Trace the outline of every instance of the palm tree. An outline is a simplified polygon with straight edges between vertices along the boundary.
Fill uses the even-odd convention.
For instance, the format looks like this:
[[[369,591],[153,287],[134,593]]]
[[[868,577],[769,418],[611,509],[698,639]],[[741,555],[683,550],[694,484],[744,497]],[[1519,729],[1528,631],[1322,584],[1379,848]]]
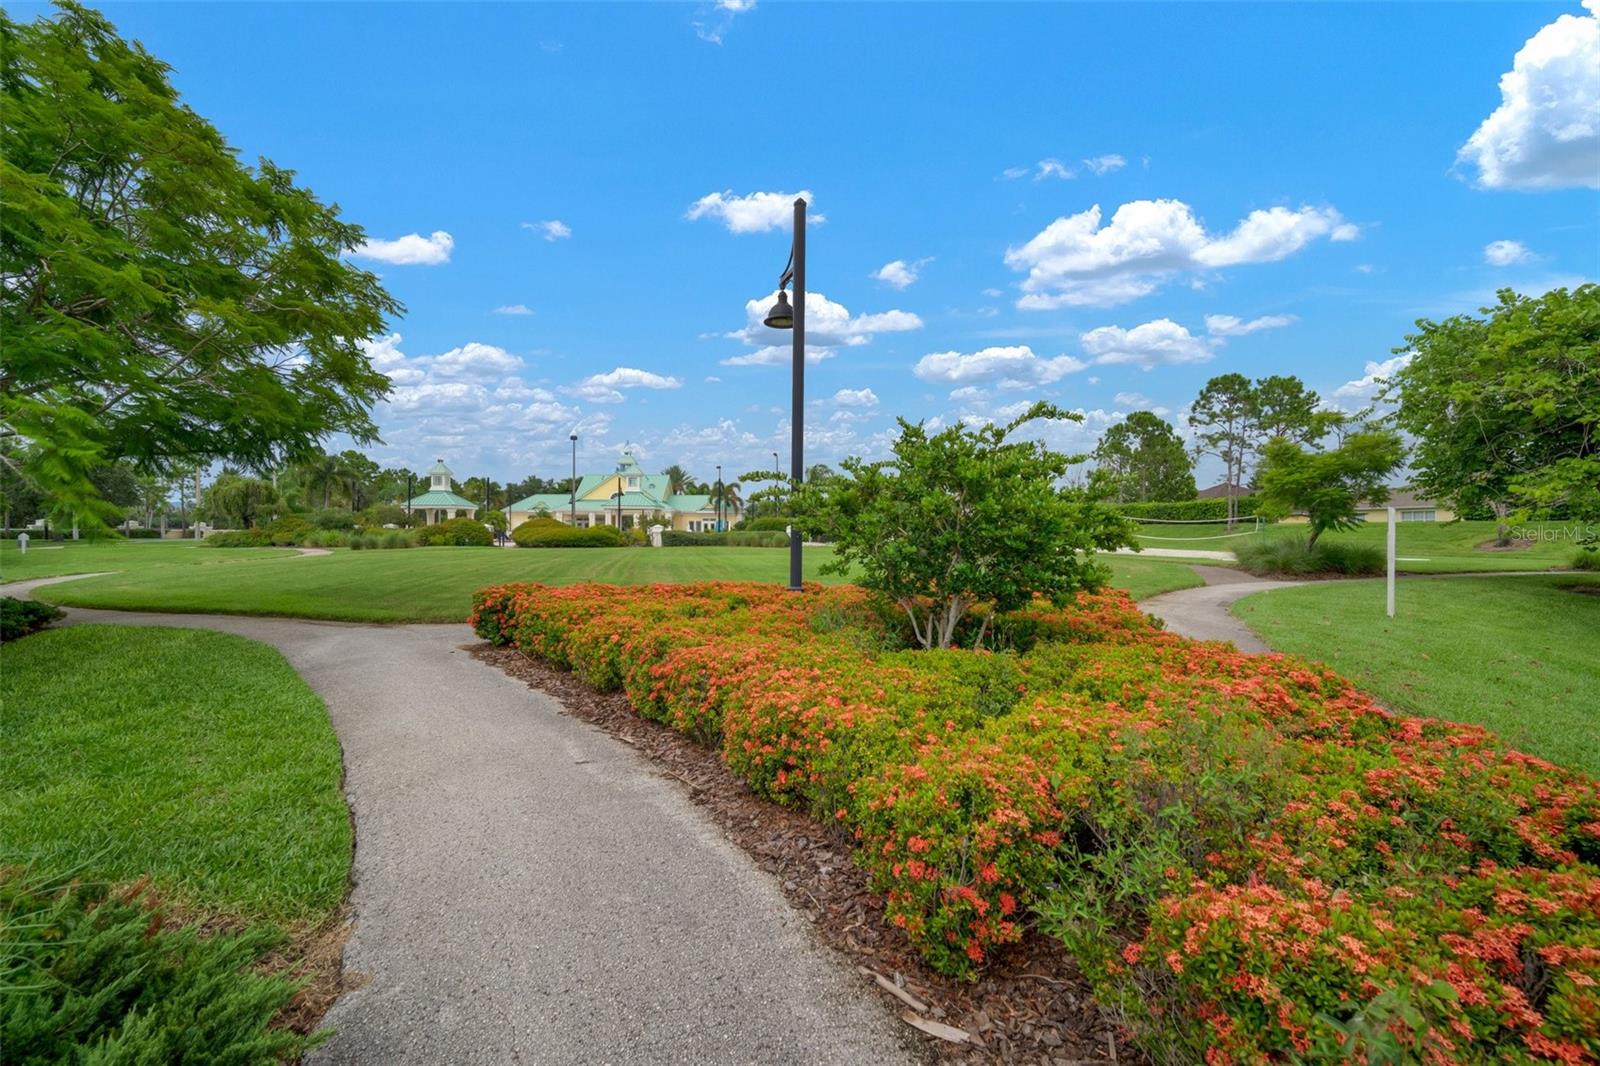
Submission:
[[[340,484],[344,475],[343,465],[337,457],[322,452],[305,459],[300,465],[301,477],[307,491],[310,492],[320,488],[323,496],[322,509],[327,510],[331,505],[331,493],[334,486]]]
[[[724,482],[720,486],[712,485],[709,501],[712,507],[716,507],[720,504],[727,513],[734,514],[738,513],[742,506],[738,482]]]
[[[686,492],[691,482],[691,477],[681,465],[675,463],[661,470],[662,475],[668,479],[668,495],[675,495]]]

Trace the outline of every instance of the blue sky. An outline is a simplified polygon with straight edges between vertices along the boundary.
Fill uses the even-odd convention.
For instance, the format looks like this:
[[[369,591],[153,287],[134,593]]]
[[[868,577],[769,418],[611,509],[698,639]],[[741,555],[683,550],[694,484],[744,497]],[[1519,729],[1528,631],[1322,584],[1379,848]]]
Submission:
[[[764,307],[787,252],[787,202],[804,189],[823,220],[810,230],[811,330],[820,343],[808,379],[809,461],[881,453],[895,418],[997,418],[1038,397],[1086,412],[1084,425],[1050,431],[1061,446],[1084,450],[1116,418],[1148,406],[1175,420],[1210,375],[1296,373],[1334,402],[1352,407],[1416,319],[1475,309],[1503,285],[1533,291],[1600,277],[1600,37],[1594,13],[1574,3],[1423,5],[861,5],[732,1],[729,5],[110,4],[109,17],[172,66],[175,85],[250,160],[264,155],[287,167],[374,238],[362,259],[408,307],[372,351],[397,382],[373,457],[420,468],[442,455],[460,475],[556,475],[567,469],[567,433],[580,425],[580,466],[606,469],[626,441],[653,467],[681,461],[699,476],[769,465],[774,448],[788,465],[788,377],[787,338],[751,323],[746,303]]]

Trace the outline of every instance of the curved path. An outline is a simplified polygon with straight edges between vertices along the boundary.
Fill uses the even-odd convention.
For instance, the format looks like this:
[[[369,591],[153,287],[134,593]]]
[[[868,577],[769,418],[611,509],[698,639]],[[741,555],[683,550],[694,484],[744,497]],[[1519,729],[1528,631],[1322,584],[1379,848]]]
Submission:
[[[1163,620],[1169,630],[1193,639],[1232,641],[1241,652],[1264,653],[1272,650],[1241,620],[1231,613],[1230,608],[1238,600],[1255,593],[1316,583],[1308,580],[1279,580],[1260,578],[1243,571],[1223,567],[1199,565],[1191,568],[1207,583],[1203,586],[1164,593],[1139,602],[1141,610]],[[1403,574],[1397,578],[1401,581],[1559,576],[1563,570],[1523,571],[1456,572],[1437,574]]]
[[[562,713],[560,703],[471,658],[461,646],[477,639],[465,625],[368,626],[283,619],[70,609],[67,620],[223,630],[273,644],[325,701],[344,750],[347,793],[356,828],[352,933],[344,964],[370,980],[335,1003],[325,1021],[337,1034],[307,1060],[314,1064],[578,1063],[885,1064],[914,1062],[890,1013],[810,935],[809,922],[790,908],[776,885],[634,749]],[[73,575],[0,587],[12,595]]]

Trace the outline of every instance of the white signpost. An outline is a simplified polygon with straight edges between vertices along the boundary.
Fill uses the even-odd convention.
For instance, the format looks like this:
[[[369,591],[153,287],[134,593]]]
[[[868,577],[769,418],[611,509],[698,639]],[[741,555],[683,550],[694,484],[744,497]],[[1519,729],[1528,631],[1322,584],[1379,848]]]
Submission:
[[[1395,616],[1396,529],[1396,509],[1391,505],[1387,510],[1388,526],[1386,535],[1387,539],[1387,616],[1391,618]]]

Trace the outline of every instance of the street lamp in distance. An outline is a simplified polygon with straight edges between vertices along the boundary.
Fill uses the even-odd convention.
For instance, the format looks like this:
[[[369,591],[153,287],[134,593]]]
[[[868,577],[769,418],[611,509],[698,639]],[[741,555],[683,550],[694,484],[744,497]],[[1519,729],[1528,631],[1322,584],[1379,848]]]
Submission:
[[[725,493],[722,482],[722,464],[717,464],[716,496],[717,502],[717,532],[723,532],[723,509]]]
[[[578,436],[574,431],[570,436],[572,451],[572,476],[569,484],[570,490],[570,524],[576,528],[576,489],[577,485],[576,468],[576,445]]]

